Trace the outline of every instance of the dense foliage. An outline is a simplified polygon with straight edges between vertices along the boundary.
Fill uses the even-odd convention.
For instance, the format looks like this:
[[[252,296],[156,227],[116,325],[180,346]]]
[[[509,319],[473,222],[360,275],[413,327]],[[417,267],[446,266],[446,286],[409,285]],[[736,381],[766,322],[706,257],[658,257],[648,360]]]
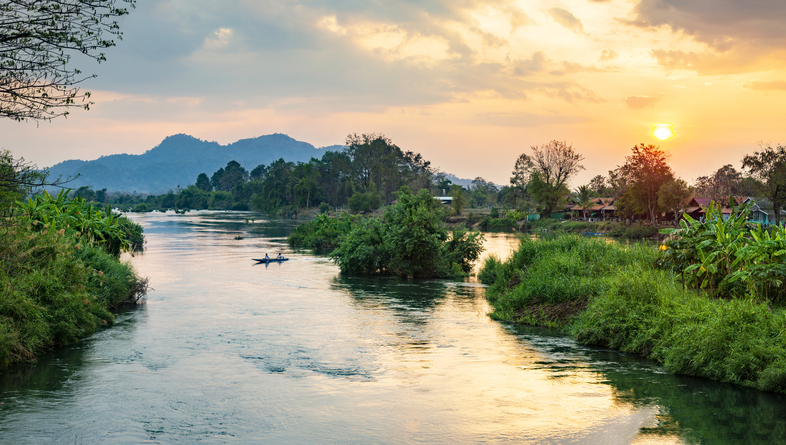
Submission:
[[[771,391],[786,392],[786,344],[781,340],[786,333],[786,311],[779,309],[772,310],[758,298],[730,299],[709,298],[704,292],[682,289],[681,283],[671,271],[656,268],[654,264],[659,254],[655,248],[640,245],[626,246],[593,239],[564,236],[548,241],[523,240],[520,247],[505,263],[493,257],[486,261],[479,275],[482,281],[490,285],[487,296],[494,307],[493,317],[531,324],[561,326],[583,343],[643,354],[664,364],[672,372],[700,376]]]
[[[721,296],[732,297],[748,296],[753,299],[781,300],[786,292],[784,284],[786,280],[786,230],[782,225],[764,229],[761,225],[753,226],[747,222],[748,208],[739,208],[725,219],[719,206],[711,203],[705,221],[698,221],[688,216],[680,222],[680,230],[663,229],[672,236],[661,246],[662,254],[658,261],[659,266],[671,269],[682,278],[683,286],[706,289]]]
[[[315,248],[329,248],[337,245],[331,256],[344,273],[365,275],[378,274],[390,274],[409,277],[448,277],[468,274],[482,251],[483,234],[460,229],[449,231],[441,220],[441,210],[438,204],[428,191],[422,189],[416,196],[405,186],[397,193],[398,201],[386,208],[383,218],[350,216],[332,217],[321,215],[316,219],[300,226],[289,236],[289,242],[294,245],[304,245]]]
[[[43,194],[24,203],[9,204],[5,199],[0,226],[0,294],[0,369],[14,362],[30,360],[49,348],[70,343],[90,334],[103,325],[111,324],[114,319],[110,310],[122,302],[137,300],[146,290],[146,282],[137,277],[130,265],[119,260],[119,253],[143,242],[141,226],[107,210],[97,210],[88,205],[80,198],[69,200],[64,192],[55,197]],[[3,193],[18,199],[25,187],[3,188]],[[4,165],[0,161],[0,167],[15,170],[14,163]]]
[[[115,213],[108,206],[102,210],[98,210],[87,204],[85,200],[79,197],[68,199],[65,189],[54,198],[46,192],[24,202],[17,203],[17,207],[23,212],[23,216],[30,220],[31,226],[34,230],[60,231],[83,238],[87,242],[102,247],[115,256],[134,247],[141,247],[141,226]]]
[[[361,216],[345,214],[335,217],[330,217],[325,214],[318,215],[315,219],[297,226],[290,234],[288,238],[288,243],[293,246],[298,246],[307,247],[320,250],[333,249],[338,246],[342,238],[347,235],[358,222],[361,221]]]

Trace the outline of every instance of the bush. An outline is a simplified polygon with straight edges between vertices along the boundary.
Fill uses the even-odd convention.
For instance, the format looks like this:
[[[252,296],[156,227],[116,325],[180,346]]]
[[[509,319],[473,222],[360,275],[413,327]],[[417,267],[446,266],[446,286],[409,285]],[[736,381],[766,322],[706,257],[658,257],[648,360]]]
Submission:
[[[109,310],[129,298],[133,299],[137,290],[144,291],[130,265],[121,262],[102,247],[86,243],[83,238],[62,230],[29,230],[33,221],[25,217],[3,231],[0,246],[0,279],[7,284],[0,293],[0,369],[19,361],[32,360],[40,353],[52,347],[71,343],[92,333],[101,326],[112,323],[114,319]]]
[[[329,217],[325,214],[318,215],[314,220],[298,225],[290,234],[287,239],[288,243],[292,246],[299,246],[317,249],[332,249],[338,246],[343,238],[347,236],[360,219],[360,217],[349,215],[346,213],[338,217]]]
[[[381,197],[378,193],[372,192],[363,193],[357,192],[349,198],[348,204],[351,210],[356,213],[368,212],[379,208],[381,204]]]
[[[409,277],[446,277],[467,274],[471,269],[472,262],[476,261],[482,249],[482,234],[456,229],[450,235],[441,220],[441,215],[436,202],[427,190],[422,190],[415,196],[405,186],[398,194],[398,202],[388,207],[382,220],[371,218],[353,227],[347,236],[339,242],[339,246],[331,255],[343,272],[355,274],[390,274]]]

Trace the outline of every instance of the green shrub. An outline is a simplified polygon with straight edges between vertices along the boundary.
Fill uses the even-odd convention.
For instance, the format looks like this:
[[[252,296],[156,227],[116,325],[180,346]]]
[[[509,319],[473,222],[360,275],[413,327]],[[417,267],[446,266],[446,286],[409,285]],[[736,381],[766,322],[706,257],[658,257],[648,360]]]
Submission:
[[[398,202],[388,207],[382,220],[372,217],[352,227],[346,237],[339,239],[339,246],[330,254],[343,272],[354,274],[390,274],[409,277],[445,277],[468,274],[482,249],[482,234],[456,229],[450,234],[441,220],[442,215],[437,203],[426,189],[422,190],[415,196],[405,186],[398,194]],[[330,223],[322,222],[324,226]]]
[[[71,343],[92,333],[101,326],[113,323],[113,317],[109,310],[138,291],[140,282],[129,265],[121,262],[103,247],[84,242],[84,238],[63,230],[30,230],[26,227],[35,227],[29,218],[22,218],[3,230],[0,245],[0,280],[9,284],[0,289],[0,369],[14,362],[34,359],[40,353],[52,347]]]
[[[359,216],[353,216],[346,213],[337,217],[330,217],[325,214],[318,215],[315,219],[297,226],[290,234],[287,239],[288,243],[292,246],[296,246],[307,247],[317,249],[332,249],[339,245],[340,241],[349,234],[353,227],[361,220]]]

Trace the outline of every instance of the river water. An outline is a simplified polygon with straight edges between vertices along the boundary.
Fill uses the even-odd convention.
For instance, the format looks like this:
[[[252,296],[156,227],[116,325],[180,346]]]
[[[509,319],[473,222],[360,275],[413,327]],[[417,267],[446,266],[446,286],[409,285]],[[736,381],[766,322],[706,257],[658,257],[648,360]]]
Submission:
[[[250,213],[193,212],[183,215],[153,213],[132,216],[145,227],[147,250],[130,259],[140,274],[149,277],[152,288],[145,304],[118,314],[116,325],[73,346],[48,353],[36,363],[0,372],[0,444],[157,444],[230,443],[314,444],[503,443],[548,444],[769,444],[786,442],[786,397],[667,373],[661,367],[633,356],[580,346],[570,338],[547,330],[512,326],[489,320],[483,287],[471,279],[464,281],[342,277],[330,260],[307,250],[290,250],[284,241],[294,223],[268,220]],[[518,242],[512,235],[487,235],[486,249],[504,257]],[[256,265],[250,258],[283,251],[291,260],[282,264]]]

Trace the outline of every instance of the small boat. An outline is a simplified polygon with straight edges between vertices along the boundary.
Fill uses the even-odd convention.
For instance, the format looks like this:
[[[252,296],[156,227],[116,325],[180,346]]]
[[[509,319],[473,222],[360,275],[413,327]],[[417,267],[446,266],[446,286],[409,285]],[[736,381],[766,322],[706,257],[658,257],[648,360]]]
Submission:
[[[264,259],[266,258],[258,259],[252,258],[253,261],[257,261],[259,263],[267,263],[280,262],[287,261],[290,259],[288,258],[272,258]]]

